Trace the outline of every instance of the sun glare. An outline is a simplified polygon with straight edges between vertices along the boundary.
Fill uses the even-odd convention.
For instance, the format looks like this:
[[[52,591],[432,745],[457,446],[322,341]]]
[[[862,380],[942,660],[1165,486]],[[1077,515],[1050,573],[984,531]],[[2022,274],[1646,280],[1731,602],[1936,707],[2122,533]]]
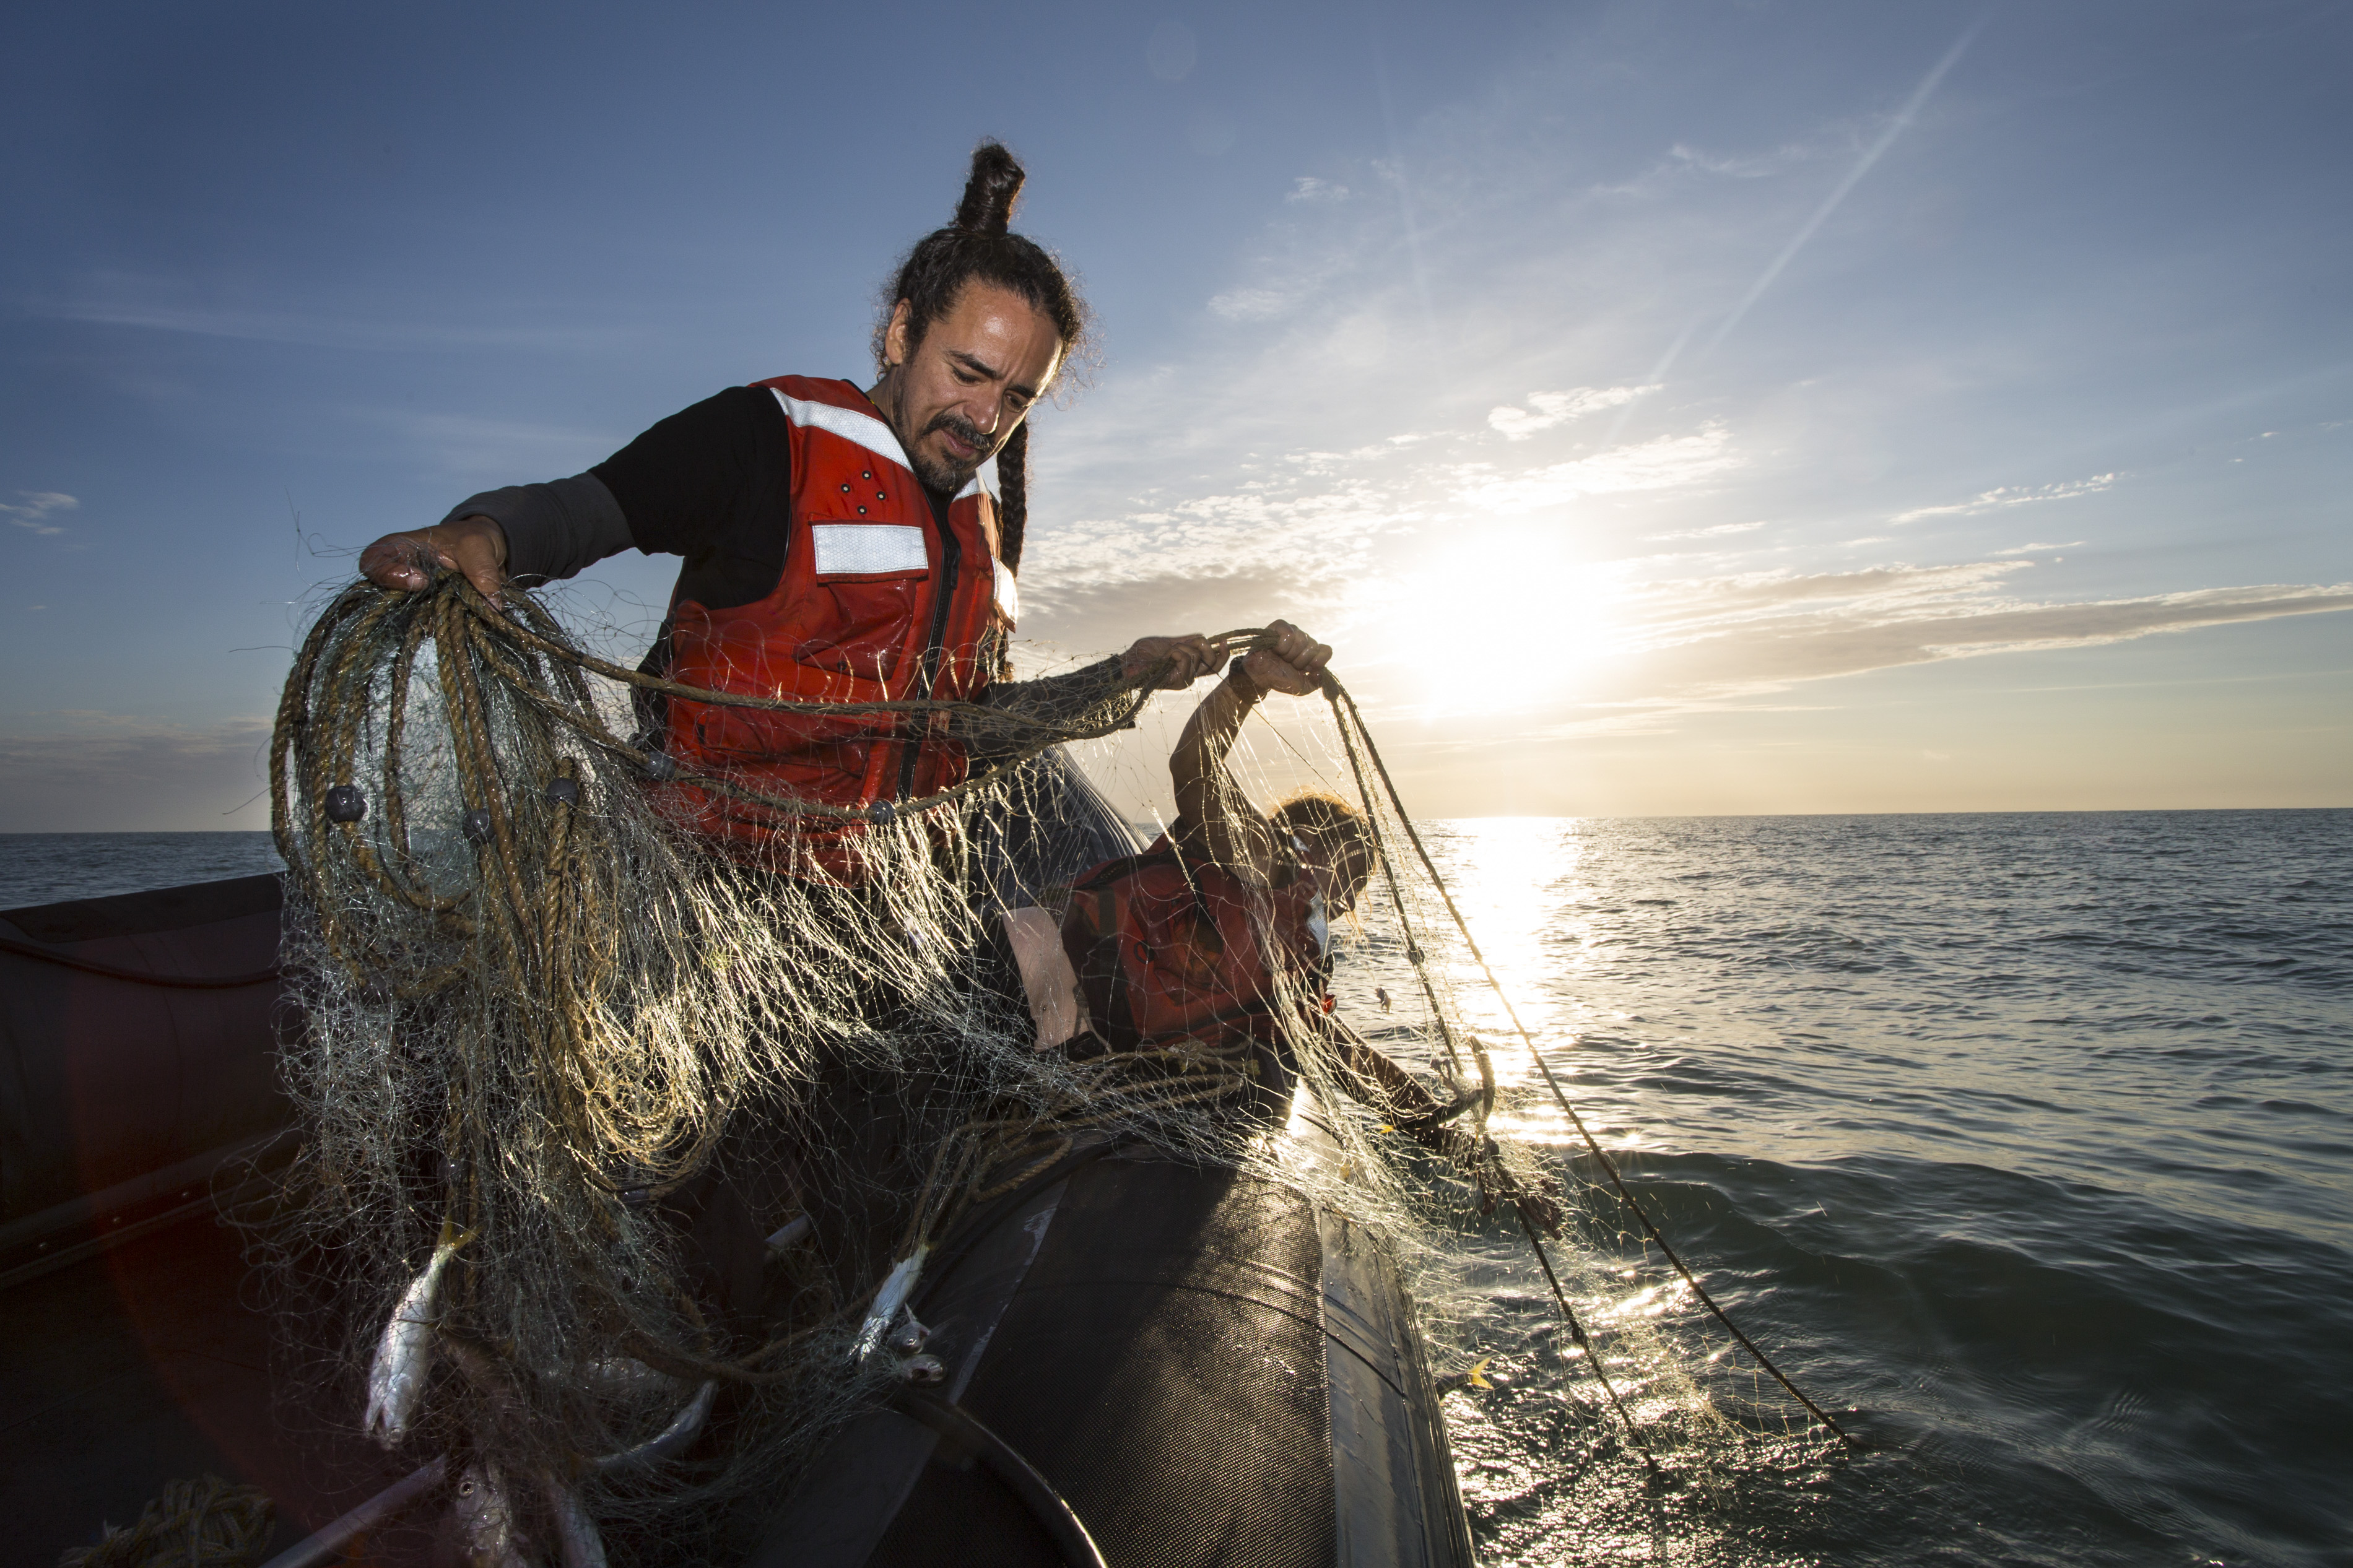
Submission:
[[[1615,573],[1574,558],[1551,528],[1492,526],[1465,528],[1408,568],[1408,597],[1417,645],[1424,650],[1418,695],[1435,707],[1456,712],[1495,712],[1532,707],[1575,691],[1615,650]]]

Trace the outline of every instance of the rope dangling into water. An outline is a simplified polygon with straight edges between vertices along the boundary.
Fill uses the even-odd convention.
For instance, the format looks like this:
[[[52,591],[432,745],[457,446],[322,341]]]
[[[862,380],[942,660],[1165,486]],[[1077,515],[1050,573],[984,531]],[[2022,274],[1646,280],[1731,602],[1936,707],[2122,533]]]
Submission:
[[[1515,1214],[1576,1344],[1582,1350],[1627,1431],[1630,1439],[1652,1468],[1656,1468],[1655,1458],[1609,1379],[1596,1349],[1590,1343],[1567,1300],[1540,1237],[1526,1215],[1515,1209]]]
[[[1322,681],[1360,792],[1372,817],[1373,794],[1356,749],[1359,739],[1422,867],[1440,896],[1456,928],[1535,1064],[1552,1095],[1649,1239],[1655,1244],[1716,1321],[1791,1397],[1850,1447],[1862,1447],[1770,1360],[1707,1292],[1648,1215],[1567,1098],[1539,1046],[1519,1016],[1501,982],[1488,963],[1405,808],[1392,778],[1363,721],[1353,695],[1326,671]],[[1427,994],[1430,984],[1423,971],[1425,959],[1407,926],[1408,951]]]

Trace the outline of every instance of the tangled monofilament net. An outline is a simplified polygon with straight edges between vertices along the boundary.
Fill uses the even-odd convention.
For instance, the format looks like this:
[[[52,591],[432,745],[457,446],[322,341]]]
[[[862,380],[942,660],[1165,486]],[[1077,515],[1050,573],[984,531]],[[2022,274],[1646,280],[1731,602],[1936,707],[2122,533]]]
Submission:
[[[308,1135],[290,1178],[286,1243],[334,1264],[331,1355],[348,1402],[389,1315],[439,1241],[458,1240],[439,1291],[439,1363],[408,1442],[421,1452],[493,1452],[508,1472],[559,1478],[607,1520],[777,1477],[791,1450],[862,1396],[843,1349],[893,1257],[1083,1138],[1129,1137],[1193,1159],[1249,1159],[1229,1128],[1200,1111],[1238,1088],[1239,1056],[1208,1047],[1073,1064],[1034,1049],[1034,1026],[975,984],[973,959],[1005,886],[1008,824],[1051,819],[1062,806],[1046,746],[1071,737],[1011,716],[965,710],[961,734],[1000,756],[953,793],[857,828],[870,873],[854,885],[738,864],[665,820],[638,781],[663,761],[625,738],[590,692],[584,671],[632,676],[581,656],[525,593],[500,615],[453,575],[421,594],[349,589],[319,619],[289,680],[272,759],[277,834],[290,870],[287,969],[307,1026],[284,1063]],[[764,1232],[815,1206],[849,1215],[850,1246],[763,1288],[758,1312],[714,1312],[684,1232],[722,1166],[730,1193],[766,1194]],[[723,1470],[598,1470],[660,1433],[704,1381],[719,1384],[732,1436]],[[911,1151],[879,1171],[838,1112],[844,1102],[887,1120]],[[944,705],[906,703],[911,721]]]
[[[287,973],[306,1024],[283,1066],[306,1131],[276,1239],[310,1285],[308,1322],[334,1407],[353,1412],[385,1322],[440,1243],[455,1243],[438,1294],[438,1357],[403,1446],[419,1456],[491,1457],[504,1472],[579,1500],[623,1556],[670,1553],[751,1489],[779,1496],[812,1440],[880,1388],[848,1352],[877,1284],[901,1257],[1084,1142],[1113,1139],[1278,1176],[1411,1252],[1432,1194],[1424,1163],[1345,1095],[1330,1054],[1302,1039],[1297,1058],[1339,1151],[1321,1165],[1280,1159],[1265,1129],[1218,1113],[1243,1086],[1243,1055],[1202,1043],[1074,1063],[1036,1049],[1032,1020],[976,979],[987,921],[1001,905],[1044,900],[1084,866],[1021,851],[1071,815],[1069,774],[1053,747],[1125,726],[1161,673],[1146,670],[1080,723],[939,702],[801,708],[914,730],[943,725],[978,758],[964,784],[881,815],[753,797],[860,838],[868,873],[852,884],[734,861],[666,818],[642,784],[673,764],[628,734],[621,691],[660,682],[584,654],[529,594],[511,589],[502,613],[453,574],[415,595],[352,586],[322,613],[289,678],[271,759],[276,831],[289,870]],[[1480,1047],[1414,933],[1441,928],[1436,898],[1401,847],[1410,826],[1389,796],[1367,786],[1395,918],[1420,990],[1417,1020],[1383,1032],[1422,1042],[1447,1093],[1474,1093]],[[828,1242],[754,1260],[751,1285],[716,1290],[706,1232],[724,1220],[757,1237],[811,1214]],[[725,1436],[692,1461],[638,1457],[709,1387]],[[1361,722],[1335,698],[1346,757],[1362,784]],[[1316,997],[1277,996],[1278,1016],[1306,1016]],[[695,691],[694,700],[758,705],[764,699]]]

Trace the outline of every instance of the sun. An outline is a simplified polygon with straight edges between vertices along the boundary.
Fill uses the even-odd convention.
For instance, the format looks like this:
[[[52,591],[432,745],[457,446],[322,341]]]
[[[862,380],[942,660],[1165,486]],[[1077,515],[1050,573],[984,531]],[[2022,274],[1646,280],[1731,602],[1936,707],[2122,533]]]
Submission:
[[[1442,711],[1490,713],[1542,706],[1577,692],[1615,655],[1622,634],[1617,621],[1619,574],[1610,567],[1578,559],[1554,526],[1489,523],[1448,532],[1400,570],[1399,625],[1413,640],[1417,696]]]

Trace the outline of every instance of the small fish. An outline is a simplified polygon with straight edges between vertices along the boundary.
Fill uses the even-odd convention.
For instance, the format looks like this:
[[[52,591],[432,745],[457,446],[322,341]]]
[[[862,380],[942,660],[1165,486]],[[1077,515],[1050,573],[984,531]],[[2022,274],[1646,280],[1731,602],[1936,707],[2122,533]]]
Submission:
[[[1391,1012],[1394,1004],[1384,987],[1376,987],[1376,997],[1384,1014]]]
[[[896,1265],[878,1291],[852,1350],[851,1360],[855,1363],[863,1363],[879,1345],[884,1332],[889,1329],[913,1289],[928,1251],[928,1244],[922,1244]]]
[[[1435,1384],[1436,1391],[1441,1394],[1466,1388],[1486,1391],[1493,1390],[1493,1384],[1482,1374],[1493,1357],[1484,1357],[1464,1371],[1438,1379]]]
[[[576,1491],[543,1473],[539,1479],[541,1493],[554,1517],[563,1568],[607,1568],[607,1560],[597,1527]]]
[[[452,1513],[457,1524],[467,1568],[530,1568],[532,1558],[518,1531],[515,1511],[501,1485],[496,1468],[485,1460],[470,1460],[461,1470],[453,1494]]]
[[[426,1267],[406,1289],[385,1325],[368,1375],[368,1400],[363,1428],[387,1448],[396,1446],[405,1436],[424,1391],[432,1356],[435,1326],[438,1314],[438,1291],[440,1279],[452,1256],[474,1237],[471,1231],[459,1235],[445,1218],[440,1239]]]

